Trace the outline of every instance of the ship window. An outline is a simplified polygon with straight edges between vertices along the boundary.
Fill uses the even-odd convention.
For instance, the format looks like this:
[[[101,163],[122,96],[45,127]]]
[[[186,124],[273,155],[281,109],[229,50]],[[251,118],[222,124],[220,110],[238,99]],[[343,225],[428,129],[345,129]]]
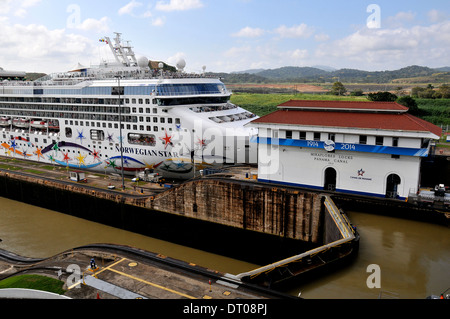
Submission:
[[[113,87],[112,90],[112,95],[124,95],[125,91],[124,93],[124,87]]]
[[[158,113],[157,108],[153,108],[153,113],[156,114]]]
[[[144,113],[143,110],[143,108],[139,108],[139,113]]]
[[[181,124],[181,122],[179,118],[176,118],[175,120],[175,124]]]
[[[65,133],[65,134],[67,138],[71,138],[73,134],[72,131],[72,129],[70,128],[66,128]]]
[[[146,104],[150,104],[150,99],[146,99],[145,102],[146,100]]]
[[[160,121],[160,123],[164,124],[165,122],[165,118],[161,118]]]
[[[157,126],[154,126],[154,132],[158,132],[159,130]]]
[[[130,144],[148,146],[152,146],[153,148],[156,144],[156,139],[155,135],[147,134],[130,133],[129,135],[128,133],[128,140]]]
[[[156,117],[153,118],[153,123],[158,123],[158,118]]]
[[[132,104],[136,104],[136,99],[132,99]]]
[[[143,104],[143,99],[139,99],[139,104]]]
[[[168,118],[168,124],[172,124],[173,123],[173,119],[172,118]]]
[[[96,141],[103,141],[105,136],[104,131],[100,130],[90,130],[91,140]]]

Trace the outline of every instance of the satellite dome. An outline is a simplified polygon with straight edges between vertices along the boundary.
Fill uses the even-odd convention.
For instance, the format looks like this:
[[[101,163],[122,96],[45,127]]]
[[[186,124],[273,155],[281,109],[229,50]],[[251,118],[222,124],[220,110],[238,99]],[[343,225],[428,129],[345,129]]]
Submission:
[[[186,66],[186,61],[184,59],[180,59],[177,63],[176,67],[177,67],[178,70],[184,70],[184,69]]]
[[[145,68],[149,67],[149,61],[146,57],[142,56],[143,57],[139,57],[138,62],[138,66],[141,68]]]

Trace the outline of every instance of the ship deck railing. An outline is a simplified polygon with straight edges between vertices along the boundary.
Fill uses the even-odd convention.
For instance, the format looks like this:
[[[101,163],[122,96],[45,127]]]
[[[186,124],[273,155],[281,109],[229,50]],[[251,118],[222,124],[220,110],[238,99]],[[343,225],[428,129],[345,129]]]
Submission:
[[[103,74],[81,75],[72,75],[63,73],[59,74],[54,74],[48,75],[34,81],[28,81],[12,80],[0,81],[0,86],[18,86],[23,87],[46,86],[72,86],[84,82],[99,80],[115,80],[119,75],[121,79],[145,80],[164,79],[192,79],[201,78],[210,79],[217,78],[217,76],[204,74],[186,73],[170,73],[156,74],[148,72],[143,72],[141,73],[133,73],[123,74],[111,73]]]

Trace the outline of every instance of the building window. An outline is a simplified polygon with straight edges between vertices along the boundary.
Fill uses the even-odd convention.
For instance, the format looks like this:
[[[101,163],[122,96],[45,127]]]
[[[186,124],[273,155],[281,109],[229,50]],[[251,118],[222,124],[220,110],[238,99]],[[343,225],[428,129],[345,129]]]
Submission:
[[[398,137],[394,137],[393,139],[392,146],[394,147],[398,147],[399,142],[399,138]]]
[[[320,141],[321,134],[316,132],[314,134],[314,141]]]
[[[328,136],[328,140],[330,140],[334,142],[335,142],[335,134],[333,133],[329,133]]]
[[[359,144],[363,144],[363,145],[367,144],[367,136],[363,135],[362,134],[359,138]]]
[[[286,139],[292,139],[293,133],[292,131],[286,131]]]
[[[384,137],[380,136],[377,136],[376,139],[376,145],[382,146],[383,144],[384,146]]]
[[[300,140],[306,140],[306,132],[300,132],[299,136],[300,134]]]

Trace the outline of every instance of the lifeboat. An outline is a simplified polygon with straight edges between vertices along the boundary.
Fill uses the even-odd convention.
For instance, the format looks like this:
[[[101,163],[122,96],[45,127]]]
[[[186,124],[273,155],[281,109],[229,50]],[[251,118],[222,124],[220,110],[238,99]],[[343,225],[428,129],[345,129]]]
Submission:
[[[40,120],[32,120],[30,125],[31,125],[32,128],[41,129],[46,129],[48,125],[46,121]]]
[[[11,124],[11,119],[7,117],[1,117],[0,120],[0,126],[3,127],[10,126]]]
[[[21,118],[16,118],[14,119],[13,120],[13,124],[15,127],[22,128],[29,128],[30,123],[29,119]]]

